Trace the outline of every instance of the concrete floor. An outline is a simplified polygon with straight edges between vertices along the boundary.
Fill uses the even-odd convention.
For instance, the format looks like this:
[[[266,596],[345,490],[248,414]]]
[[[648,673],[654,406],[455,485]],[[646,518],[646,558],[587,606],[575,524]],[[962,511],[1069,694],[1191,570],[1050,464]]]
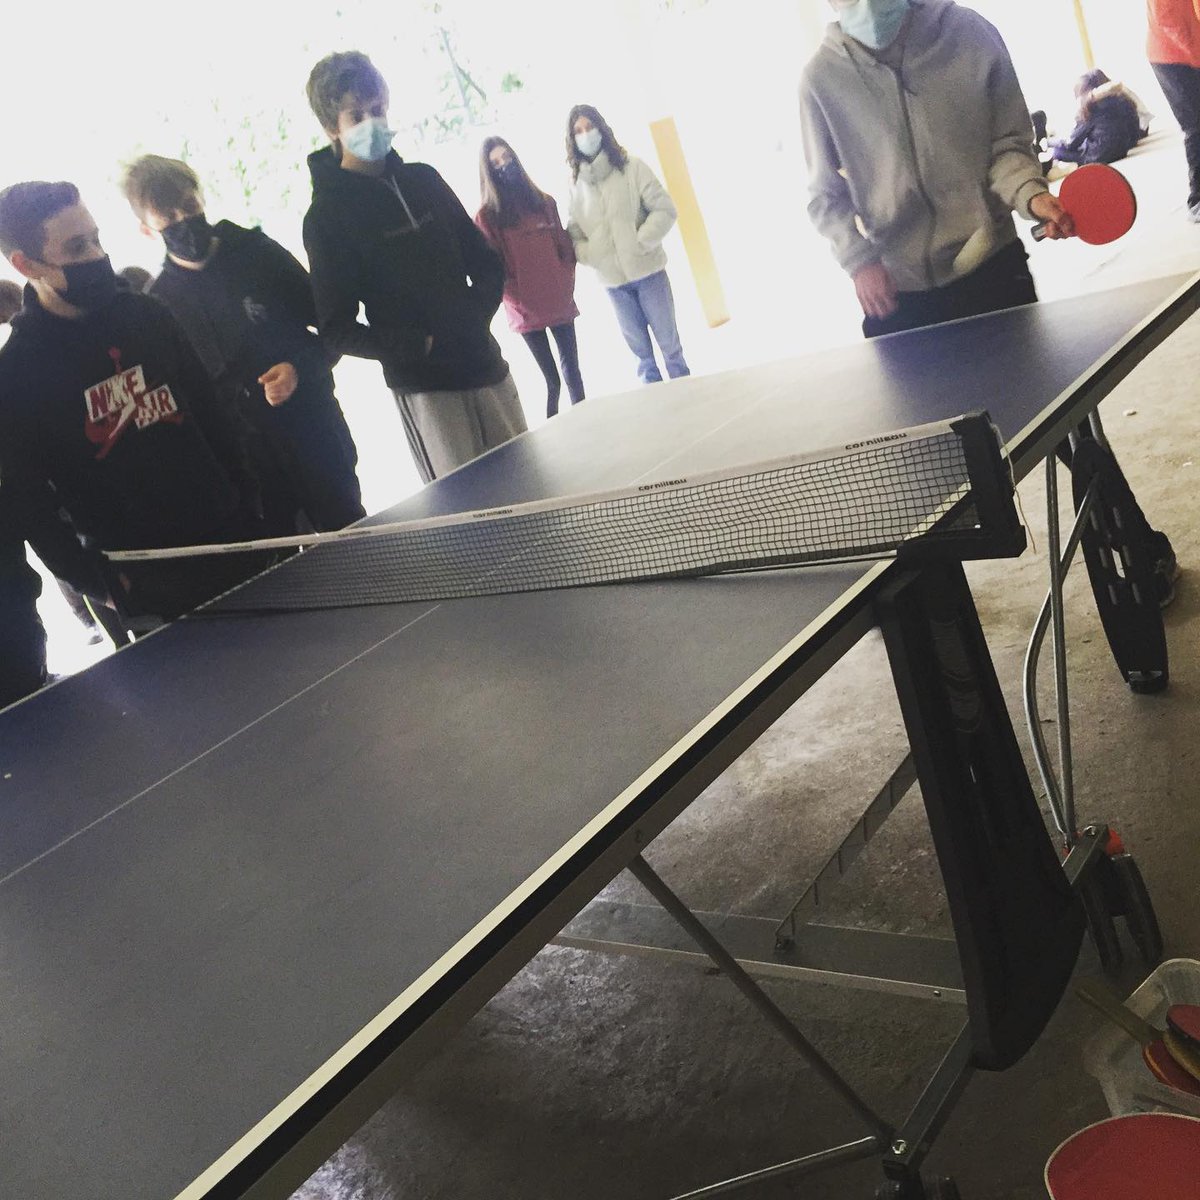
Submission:
[[[406,1088],[296,1194],[295,1200],[654,1200],[861,1135],[851,1118],[720,976],[699,969],[547,948],[505,988]],[[1134,373],[1103,406],[1108,433],[1149,516],[1174,539],[1184,574],[1167,615],[1173,684],[1163,697],[1134,697],[1114,669],[1082,571],[1069,583],[1068,631],[1080,815],[1118,825],[1142,866],[1163,926],[1169,956],[1200,956],[1195,860],[1199,843],[1200,709],[1200,532],[1196,480],[1200,475],[1200,322],[1193,320]],[[881,643],[873,634],[791,710],[649,849],[649,860],[694,908],[781,917],[904,753],[904,737]],[[1032,1200],[1043,1197],[1042,1164],[1063,1137],[1107,1113],[1098,1086],[1083,1073],[1079,1049],[1098,1021],[1070,996],[1026,1060],[1002,1075],[977,1075],[937,1143],[929,1167],[957,1178],[966,1200]],[[910,1105],[958,1026],[962,1009],[816,985],[770,982],[768,992],[878,1108],[896,1118]],[[945,904],[921,806],[914,792],[860,861],[829,913],[834,922],[895,930],[948,932]],[[994,659],[1019,725],[1021,659],[1046,572],[1043,493],[1038,479],[1020,489],[1037,546],[1015,563],[979,564],[970,571]],[[1142,173],[1142,264],[1108,255],[1098,278],[1092,269],[1075,272],[1076,289],[1125,281],[1128,274],[1193,269],[1200,241],[1180,220],[1174,141]],[[867,1199],[880,1178],[877,1165],[865,1164],[752,1192],[757,1198]],[[636,882],[621,876],[605,895],[641,900]],[[1066,270],[1044,290],[1064,295]],[[1140,977],[1135,966],[1121,982],[1129,989]],[[1086,947],[1080,970],[1096,969]]]

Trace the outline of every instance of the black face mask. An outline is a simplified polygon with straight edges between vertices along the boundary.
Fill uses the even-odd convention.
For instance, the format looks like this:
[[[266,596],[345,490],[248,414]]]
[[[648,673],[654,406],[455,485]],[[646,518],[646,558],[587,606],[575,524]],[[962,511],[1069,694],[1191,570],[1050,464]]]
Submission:
[[[497,182],[506,186],[511,186],[519,180],[520,176],[518,164],[514,160],[494,168]]]
[[[117,277],[113,269],[110,258],[106,255],[102,259],[86,262],[61,265],[67,284],[66,288],[58,293],[66,302],[84,310],[90,310],[102,307],[116,295],[118,290]]]
[[[175,257],[190,262],[200,262],[205,258],[212,244],[214,232],[204,213],[199,213],[185,218],[165,228],[161,232],[167,251]]]

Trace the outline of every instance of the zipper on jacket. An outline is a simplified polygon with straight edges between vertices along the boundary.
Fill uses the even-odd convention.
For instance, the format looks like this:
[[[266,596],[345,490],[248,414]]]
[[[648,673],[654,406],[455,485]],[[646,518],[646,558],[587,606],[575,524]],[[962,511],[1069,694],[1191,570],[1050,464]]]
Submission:
[[[413,229],[418,229],[418,224],[400,188],[397,180],[389,174],[384,178],[387,184],[400,201],[409,219]]]
[[[901,108],[919,194],[925,203],[930,213],[930,224],[926,240],[924,262],[928,284],[931,288],[936,286],[932,264],[931,251],[936,230],[936,209],[926,189],[921,172],[908,104],[908,95],[903,76],[903,54],[898,68],[890,68],[895,75],[900,98]]]

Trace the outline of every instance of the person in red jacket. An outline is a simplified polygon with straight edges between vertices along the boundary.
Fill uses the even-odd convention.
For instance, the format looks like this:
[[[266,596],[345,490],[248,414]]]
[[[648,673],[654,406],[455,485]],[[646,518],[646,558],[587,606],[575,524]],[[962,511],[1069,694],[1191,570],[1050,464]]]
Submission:
[[[1183,134],[1189,177],[1188,220],[1200,224],[1200,0],[1147,0],[1148,39],[1147,52],[1153,70]]]
[[[585,399],[574,324],[578,309],[574,301],[575,255],[572,240],[563,227],[554,199],[539,189],[532,181],[515,152],[504,139],[494,135],[483,142],[480,157],[481,206],[474,220],[505,265],[503,302],[511,330],[523,336],[545,378],[547,386],[547,417],[557,415],[562,384],[547,334],[553,335],[572,405]]]

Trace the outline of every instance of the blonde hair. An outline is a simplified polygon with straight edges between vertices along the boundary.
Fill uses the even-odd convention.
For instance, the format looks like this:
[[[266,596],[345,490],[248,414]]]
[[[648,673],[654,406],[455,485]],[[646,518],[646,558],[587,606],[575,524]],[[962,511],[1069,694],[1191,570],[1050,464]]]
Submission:
[[[139,220],[149,211],[167,215],[182,206],[194,194],[202,194],[200,180],[191,167],[181,160],[151,154],[142,156],[125,167],[120,184],[121,191]]]

